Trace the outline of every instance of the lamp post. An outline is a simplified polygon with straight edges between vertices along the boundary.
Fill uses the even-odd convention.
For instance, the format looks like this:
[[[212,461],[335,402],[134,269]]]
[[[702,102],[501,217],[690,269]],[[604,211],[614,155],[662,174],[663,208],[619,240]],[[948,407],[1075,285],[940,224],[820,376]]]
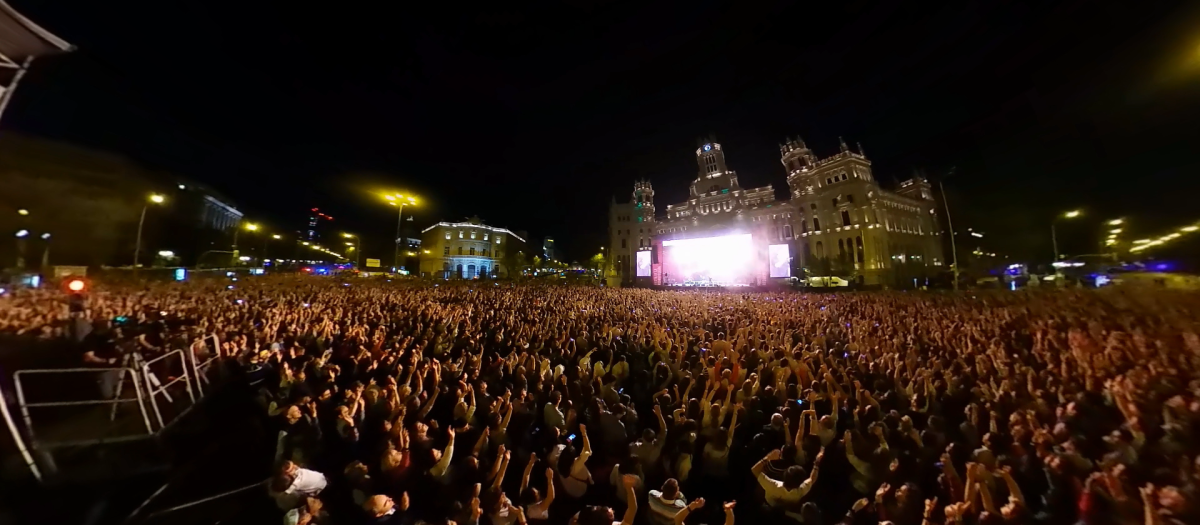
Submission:
[[[51,234],[47,232],[42,234],[40,237],[43,241],[44,246],[43,251],[41,265],[41,271],[44,275],[49,267],[49,255]]]
[[[952,167],[944,178],[938,181],[939,186],[939,190],[942,196],[943,204],[947,220],[947,227],[950,233],[950,241],[952,254],[953,286],[953,290],[958,291],[959,287],[959,267],[957,259],[957,253],[955,241],[955,234],[943,184],[943,179],[951,177],[954,173],[956,168]]]
[[[416,201],[413,197],[400,194],[384,195],[384,197],[390,205],[398,206],[398,219],[395,238],[394,256],[393,263],[393,271],[398,271],[399,266],[398,262],[400,253],[399,246],[401,235],[401,230],[403,210],[405,205],[416,205]]]
[[[349,249],[355,250],[355,267],[361,270],[360,262],[361,254],[361,241],[358,235],[349,233],[343,233],[343,238],[350,239],[354,239],[354,242],[345,242]]]
[[[249,231],[257,231],[259,227],[257,224],[251,223],[246,223],[243,225],[239,225],[235,230],[231,250],[231,266],[236,266],[239,259],[238,256],[238,236],[241,228],[244,228]]]
[[[159,194],[151,194],[142,209],[138,225],[133,263],[133,268],[136,270],[139,266],[139,259],[142,235],[144,224],[148,208],[150,204],[161,204],[165,202],[165,197]]]
[[[1052,243],[1054,254],[1054,258],[1053,262],[1058,262],[1060,257],[1057,243],[1056,232],[1056,224],[1059,219],[1064,218],[1069,219],[1078,217],[1081,215],[1081,211],[1077,210],[1071,210],[1056,217],[1051,222]]]
[[[26,240],[29,234],[29,231],[25,229],[20,229],[15,234],[17,249],[16,268],[19,270],[23,270],[25,266],[25,258]]]

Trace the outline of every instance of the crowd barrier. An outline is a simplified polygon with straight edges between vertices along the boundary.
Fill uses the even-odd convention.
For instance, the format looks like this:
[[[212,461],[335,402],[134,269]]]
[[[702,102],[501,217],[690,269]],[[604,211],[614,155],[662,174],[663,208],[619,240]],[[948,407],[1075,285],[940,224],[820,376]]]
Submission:
[[[0,413],[13,438],[19,453],[35,479],[40,483],[57,470],[53,452],[68,447],[81,447],[156,438],[188,413],[222,378],[221,356],[208,354],[199,359],[192,350],[173,350],[147,361],[134,354],[129,355],[115,368],[50,368],[17,370],[12,376],[15,404],[23,425],[18,424],[9,408],[4,389],[0,387]],[[73,389],[74,399],[44,400],[48,392],[57,393],[62,385],[81,386],[77,379],[82,375],[96,384]],[[67,411],[57,415],[37,415],[39,411]]]

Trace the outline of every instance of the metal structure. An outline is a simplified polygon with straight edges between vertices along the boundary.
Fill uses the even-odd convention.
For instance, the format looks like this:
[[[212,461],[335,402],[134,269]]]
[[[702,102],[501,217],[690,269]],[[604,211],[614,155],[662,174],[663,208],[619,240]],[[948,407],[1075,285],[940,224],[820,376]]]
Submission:
[[[23,16],[6,3],[0,0],[0,119],[7,108],[16,89],[35,58],[41,56],[71,51],[73,46],[42,28]]]
[[[148,361],[140,359],[124,359],[120,367],[102,368],[31,369],[17,371],[13,375],[13,383],[16,396],[16,406],[22,417],[24,429],[19,428],[10,413],[2,392],[0,392],[0,413],[30,471],[39,482],[43,482],[46,474],[54,471],[53,459],[45,454],[59,448],[84,446],[133,441],[156,437],[189,412],[203,396],[204,385],[212,385],[211,372],[221,359],[217,353],[199,361],[193,350],[173,350]],[[31,409],[79,406],[113,406],[106,419],[115,421],[118,407],[127,404],[136,405],[141,427],[124,435],[103,435],[59,440],[45,435],[39,431],[46,429],[37,423]],[[97,390],[95,398],[64,401],[31,401],[27,393],[28,381],[34,377],[52,376],[61,381],[65,377],[106,373],[120,374],[118,386],[128,382],[132,385],[132,396],[115,387],[113,397],[105,397]],[[181,410],[165,412],[159,402],[160,397],[172,406],[177,406],[168,389],[181,383],[188,398],[188,406]],[[177,366],[181,373],[167,382],[161,382],[152,370],[152,366]],[[37,458],[42,458],[47,464],[39,464]]]

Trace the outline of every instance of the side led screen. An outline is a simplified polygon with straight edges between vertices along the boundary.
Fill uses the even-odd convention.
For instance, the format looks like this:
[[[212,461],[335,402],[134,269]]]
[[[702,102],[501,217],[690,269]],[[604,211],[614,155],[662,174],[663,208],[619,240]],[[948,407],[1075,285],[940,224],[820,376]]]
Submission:
[[[651,251],[646,250],[636,252],[636,277],[651,277]]]
[[[785,278],[791,276],[790,270],[791,270],[790,252],[789,245],[786,244],[768,245],[768,254],[770,266],[769,275],[772,278]]]

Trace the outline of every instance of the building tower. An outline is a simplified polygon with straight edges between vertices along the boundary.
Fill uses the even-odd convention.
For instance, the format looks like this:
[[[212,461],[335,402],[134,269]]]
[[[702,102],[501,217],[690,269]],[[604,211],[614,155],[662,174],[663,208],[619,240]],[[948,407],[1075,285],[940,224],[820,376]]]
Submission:
[[[635,182],[632,201],[635,210],[636,222],[643,223],[653,223],[655,210],[653,201],[654,193],[651,183],[647,180]]]
[[[699,145],[695,153],[697,158],[698,172],[697,177],[690,186],[690,196],[695,197],[706,193],[741,189],[735,172],[728,169],[721,144],[710,140]]]

